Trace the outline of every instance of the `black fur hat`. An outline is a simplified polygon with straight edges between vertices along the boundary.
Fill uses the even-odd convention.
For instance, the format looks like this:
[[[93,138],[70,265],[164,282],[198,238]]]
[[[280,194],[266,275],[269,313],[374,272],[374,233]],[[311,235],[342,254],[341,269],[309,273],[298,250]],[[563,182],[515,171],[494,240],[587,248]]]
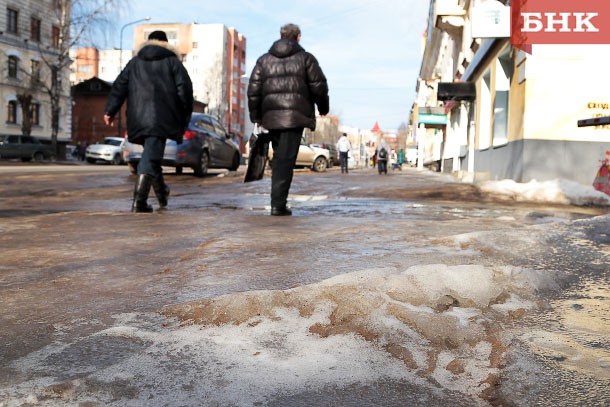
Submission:
[[[160,30],[156,30],[158,31],[154,31],[148,35],[148,40],[155,40],[159,41],[168,42],[168,40],[167,36],[165,32]]]

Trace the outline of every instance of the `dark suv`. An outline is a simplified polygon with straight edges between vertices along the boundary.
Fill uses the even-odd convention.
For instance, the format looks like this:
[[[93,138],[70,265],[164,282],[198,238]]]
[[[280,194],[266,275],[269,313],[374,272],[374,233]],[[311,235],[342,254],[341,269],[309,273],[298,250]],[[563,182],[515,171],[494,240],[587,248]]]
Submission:
[[[179,144],[172,140],[167,140],[162,165],[175,167],[178,174],[182,173],[183,167],[192,168],[195,175],[200,177],[206,175],[209,168],[221,168],[236,171],[240,165],[241,157],[237,145],[231,140],[231,136],[218,121],[217,119],[207,114],[194,113],[187,129],[183,136],[183,142]],[[123,158],[128,164],[131,172],[135,173],[140,158],[143,150],[141,145],[130,143],[126,140],[122,146]]]
[[[17,158],[23,161],[41,161],[45,159],[55,160],[55,155],[51,145],[42,144],[39,140],[32,136],[14,135],[0,135],[0,158],[5,159],[12,159]]]

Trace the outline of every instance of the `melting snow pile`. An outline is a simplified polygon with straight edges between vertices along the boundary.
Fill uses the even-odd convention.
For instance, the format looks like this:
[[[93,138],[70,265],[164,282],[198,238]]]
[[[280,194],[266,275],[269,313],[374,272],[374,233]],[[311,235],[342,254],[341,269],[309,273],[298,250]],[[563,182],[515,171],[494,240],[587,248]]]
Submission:
[[[587,205],[610,206],[610,196],[596,190],[591,186],[586,186],[572,181],[560,179],[558,180],[539,182],[535,180],[525,183],[517,183],[511,180],[493,181],[488,181],[477,184],[482,191],[492,195],[514,200],[520,202],[533,202],[557,204],[564,204],[584,206]]]
[[[425,265],[412,267],[402,272],[383,270],[369,270],[341,275],[319,283],[283,291],[260,291],[239,293],[165,308],[163,312],[166,316],[177,317],[186,325],[181,329],[192,329],[200,325],[199,340],[213,341],[216,352],[220,352],[236,369],[223,374],[232,385],[235,397],[245,396],[244,391],[264,394],[265,387],[292,391],[296,388],[321,387],[329,383],[352,383],[383,378],[409,380],[434,389],[430,382],[421,378],[430,378],[444,389],[458,391],[474,396],[483,396],[493,388],[506,345],[495,322],[504,319],[518,318],[526,310],[539,306],[535,291],[557,288],[553,279],[548,273],[511,267]]]

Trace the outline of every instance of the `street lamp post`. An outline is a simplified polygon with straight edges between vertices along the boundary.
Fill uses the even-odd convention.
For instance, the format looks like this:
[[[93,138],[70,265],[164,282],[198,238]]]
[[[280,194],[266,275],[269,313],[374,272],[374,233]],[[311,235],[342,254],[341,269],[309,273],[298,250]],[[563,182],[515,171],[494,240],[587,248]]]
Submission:
[[[123,43],[122,45],[123,37],[123,33],[125,28],[132,25],[145,21],[151,20],[151,17],[147,16],[147,17],[130,22],[125,24],[121,27],[120,34],[119,62],[119,73],[123,70],[122,59]],[[119,112],[118,122],[117,126],[118,130],[118,137],[122,137],[121,132],[122,134],[122,108]]]

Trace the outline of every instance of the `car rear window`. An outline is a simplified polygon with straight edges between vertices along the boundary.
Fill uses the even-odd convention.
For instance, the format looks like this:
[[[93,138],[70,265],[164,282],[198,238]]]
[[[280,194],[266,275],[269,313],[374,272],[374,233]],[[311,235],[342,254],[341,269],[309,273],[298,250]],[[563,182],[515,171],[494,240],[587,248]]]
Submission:
[[[226,132],[222,126],[215,120],[213,120],[214,128],[215,131],[219,136],[224,137],[226,136]]]
[[[209,119],[205,117],[201,117],[200,119],[195,122],[195,126],[202,129],[210,132],[214,132],[214,127]]]

